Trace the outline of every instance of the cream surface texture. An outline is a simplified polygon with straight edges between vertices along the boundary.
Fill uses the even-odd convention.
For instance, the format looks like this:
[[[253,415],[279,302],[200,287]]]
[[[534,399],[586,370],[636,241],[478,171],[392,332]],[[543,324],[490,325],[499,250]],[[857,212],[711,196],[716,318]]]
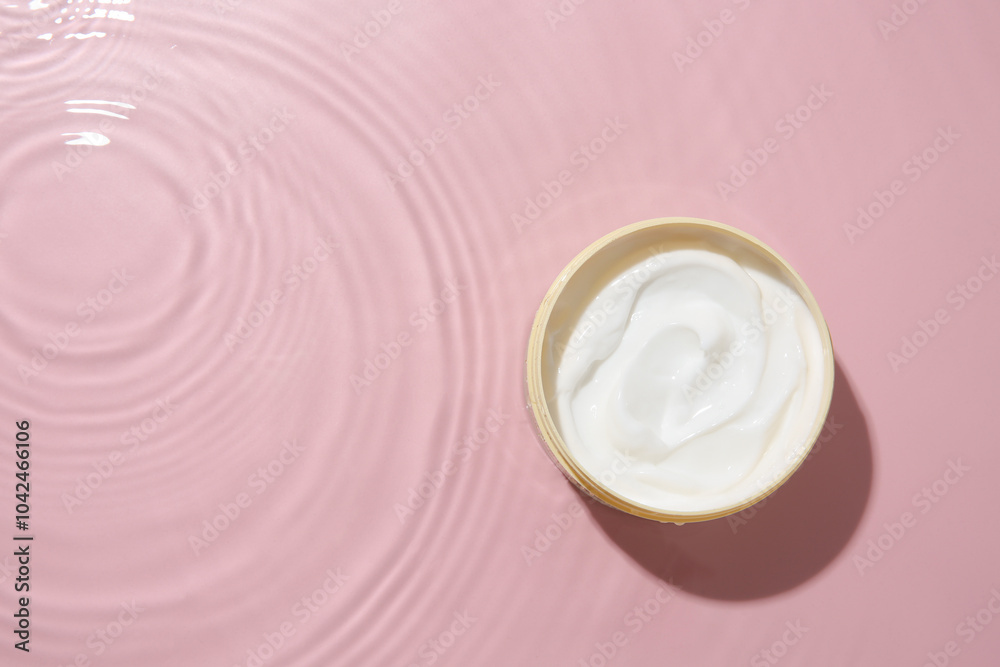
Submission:
[[[595,478],[626,499],[658,510],[697,513],[735,506],[771,487],[802,456],[820,408],[825,377],[820,329],[802,298],[777,272],[768,272],[754,256],[696,248],[680,248],[652,254],[609,280],[581,310],[579,320],[560,344],[555,392],[555,419],[571,455]]]

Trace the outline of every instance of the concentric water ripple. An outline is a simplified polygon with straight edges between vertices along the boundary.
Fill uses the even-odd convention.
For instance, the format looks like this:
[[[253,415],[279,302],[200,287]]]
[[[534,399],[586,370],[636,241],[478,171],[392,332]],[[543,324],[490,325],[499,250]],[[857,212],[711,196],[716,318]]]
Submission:
[[[23,395],[45,429],[66,425],[47,512],[71,525],[48,537],[67,551],[97,532],[128,549],[93,592],[85,574],[110,548],[96,543],[68,571],[49,627],[64,638],[55,655],[67,655],[81,644],[74,620],[134,597],[157,618],[109,655],[127,662],[180,641],[178,619],[197,603],[207,639],[228,628],[218,660],[237,662],[284,622],[302,623],[301,638],[281,648],[282,664],[392,664],[424,660],[429,640],[448,639],[454,613],[500,624],[510,624],[530,598],[516,542],[532,536],[518,521],[524,464],[503,450],[520,441],[536,456],[519,402],[521,333],[531,314],[510,307],[524,283],[501,249],[512,237],[498,201],[476,172],[499,151],[513,168],[517,157],[489,140],[498,121],[487,105],[464,121],[395,191],[385,188],[383,174],[444,123],[442,99],[464,100],[478,78],[450,75],[446,59],[429,50],[422,61],[401,59],[391,74],[376,61],[349,68],[308,54],[325,47],[302,29],[303,19],[240,5],[229,22],[188,12],[145,16],[160,23],[152,43],[177,40],[184,52],[159,51],[148,64],[166,73],[104,147],[97,147],[59,181],[90,204],[73,212],[87,220],[83,242],[65,253],[86,268],[103,261],[136,277],[29,386],[45,387],[45,398],[10,382],[11,395]],[[501,415],[501,427],[401,523],[396,509],[459,455],[462,441],[482,431],[490,414]],[[350,580],[315,620],[293,605],[342,567]],[[64,286],[23,307],[24,314],[59,312]],[[502,607],[477,599],[495,588],[520,591],[520,603]],[[226,81],[221,56],[234,54],[247,79]],[[85,196],[103,183],[122,193],[112,204]],[[47,333],[47,322],[22,321],[14,329]],[[131,99],[104,92],[94,76],[94,99]],[[453,649],[450,660],[474,653],[472,641]],[[444,96],[427,95],[432,82],[455,92]],[[305,450],[286,464],[287,441]],[[254,501],[233,517],[240,497]],[[34,104],[60,99],[29,94]],[[313,273],[296,274],[312,258]],[[114,252],[97,250],[115,238]]]
[[[384,171],[411,141],[439,125],[437,104],[426,97],[419,68],[401,69],[411,94],[400,96],[397,82],[355,72],[325,71],[296,46],[297,33],[282,33],[281,17],[255,15],[249,6],[223,42],[209,20],[181,14],[161,19],[191,52],[232,53],[258,73],[272,99],[224,81],[200,58],[161,54],[167,80],[115,135],[110,145],[65,176],[65,187],[84,195],[105,184],[141,192],[144,200],[88,209],[91,237],[123,239],[116,253],[98,253],[95,242],[75,248],[116,267],[128,257],[135,280],[36,380],[51,394],[32,397],[33,411],[72,432],[61,455],[48,512],[72,518],[72,527],[50,534],[50,543],[68,550],[97,533],[127,547],[129,558],[114,557],[100,541],[69,567],[49,627],[66,635],[56,655],[69,655],[82,640],[72,620],[134,597],[155,616],[132,643],[119,644],[111,655],[125,663],[176,649],[186,609],[197,603],[207,638],[230,628],[218,659],[235,662],[288,619],[302,623],[304,638],[283,648],[282,663],[382,664],[417,659],[421,643],[447,633],[454,612],[479,618],[495,609],[465,599],[483,580],[484,570],[508,562],[489,545],[510,517],[495,489],[517,490],[516,469],[503,465],[498,446],[525,434],[516,405],[519,339],[497,335],[523,326],[500,315],[510,309],[476,310],[475,303],[497,290],[485,286],[506,226],[482,233],[497,204],[472,174],[484,158],[460,145],[420,171],[396,193],[370,191],[380,180],[362,181],[348,160],[326,158],[344,151]],[[393,508],[440,466],[495,408],[507,415],[502,437],[466,464],[402,527]],[[315,621],[294,602],[318,589],[327,569],[348,571],[351,582]],[[403,332],[413,339],[362,392],[350,383]],[[76,489],[102,472],[135,425],[144,438],[85,499]],[[263,141],[275,107],[286,108],[296,118],[262,150],[246,148],[248,136]],[[286,279],[329,235],[337,246],[309,278]],[[116,565],[91,592],[90,562],[110,556]],[[301,443],[305,462],[282,463],[282,442]],[[423,116],[411,109],[392,112],[394,99],[430,107]],[[438,297],[450,280],[463,286],[452,304]],[[258,494],[236,519],[230,514],[242,494]],[[445,304],[435,321],[412,316]],[[20,323],[17,330],[46,331],[46,324]],[[217,177],[232,160],[241,172]],[[337,127],[336,141],[316,130]],[[273,481],[256,470],[282,470]]]
[[[0,404],[7,420],[30,419],[33,439],[33,651],[26,664],[69,664],[82,653],[96,665],[578,665],[623,630],[628,612],[666,590],[676,595],[641,626],[617,664],[654,664],[710,646],[747,662],[774,630],[751,627],[745,610],[759,597],[767,620],[824,606],[794,598],[791,591],[826,568],[852,538],[867,501],[867,489],[841,489],[836,472],[873,465],[862,412],[848,389],[835,400],[853,444],[816,461],[786,501],[736,538],[726,524],[648,529],[584,500],[545,457],[523,401],[525,341],[535,310],[556,274],[580,249],[615,227],[660,215],[699,215],[736,224],[763,238],[778,234],[787,194],[768,180],[794,173],[803,151],[789,140],[751,186],[729,201],[718,198],[714,182],[825,69],[826,58],[778,66],[765,49],[738,49],[779,12],[753,3],[730,34],[685,73],[677,72],[670,53],[705,18],[701,5],[625,8],[597,3],[530,4],[437,8],[421,2],[276,4],[253,0],[24,3],[4,10],[0,49],[2,111],[0,167]],[[782,577],[766,577],[770,544],[788,524],[806,541],[808,486],[845,493],[842,504],[819,515],[836,528]],[[841,270],[804,241],[797,256],[819,280]],[[858,35],[857,16],[836,14],[823,43]],[[843,140],[815,120],[811,140],[833,155]],[[12,590],[0,577],[0,608],[12,609]],[[596,140],[611,121],[623,128],[613,141]],[[749,584],[734,559],[744,554],[755,573]],[[747,72],[776,72],[754,88]],[[142,609],[127,624],[121,610]],[[0,476],[14,471],[4,456]]]
[[[130,546],[131,559],[119,563],[105,603],[135,595],[168,617],[190,601],[175,591],[198,578],[215,582],[216,604],[205,600],[206,630],[249,625],[243,605],[249,603],[251,619],[268,617],[269,601],[301,581],[289,570],[248,599],[241,590],[269,557],[245,547],[269,536],[290,546],[329,525],[328,545],[341,547],[343,556],[301,560],[349,570],[356,583],[345,598],[415,619],[423,617],[428,582],[444,596],[474,580],[440,581],[429,570],[412,580],[412,564],[430,562],[417,550],[407,562],[394,557],[409,539],[391,511],[395,494],[405,502],[405,491],[392,487],[379,494],[387,526],[370,539],[371,520],[362,512],[329,523],[330,507],[374,504],[355,482],[380,478],[379,471],[408,440],[433,443],[402,478],[415,481],[451,451],[483,395],[480,380],[462,376],[477,323],[460,315],[474,307],[477,254],[462,220],[474,217],[436,199],[404,195],[389,203],[390,224],[375,225],[364,205],[370,194],[350,192],[358,178],[350,164],[326,163],[318,152],[356,146],[379,161],[422,128],[408,124],[409,115],[386,114],[391,85],[347,76],[343,84],[295,47],[292,25],[267,35],[269,58],[257,58],[264,32],[236,22],[229,44],[196,17],[168,17],[183,26],[185,48],[231,52],[233,44],[270,87],[270,100],[252,96],[241,85],[217,87],[202,61],[162,52],[153,66],[166,73],[115,131],[107,144],[59,161],[70,169],[54,173],[62,189],[77,193],[89,206],[64,213],[85,218],[80,241],[58,262],[91,265],[101,258],[127,278],[112,300],[43,370],[21,383],[46,389],[46,399],[32,394],[23,409],[43,410],[72,434],[56,460],[61,463],[47,511],[72,518],[73,529],[51,534],[52,542],[71,548],[113,517],[109,533]],[[382,343],[408,330],[414,341],[380,382],[354,397],[349,377],[365,373],[364,360],[379,358]],[[385,406],[405,406],[413,388],[389,375],[409,372],[440,404],[429,414],[385,416]],[[54,632],[102,602],[81,588],[84,577],[70,577]],[[202,527],[242,493],[258,493],[263,499],[215,540]],[[46,302],[76,303],[61,284],[45,295],[34,291],[22,314],[60,312]],[[461,302],[415,329],[410,314],[441,306],[440,292],[457,283]],[[431,503],[415,529],[443,555],[457,553],[440,536]],[[304,444],[311,463],[274,465],[286,440]],[[364,657],[376,646],[405,654],[411,647],[386,645],[375,625],[367,643],[347,642]],[[37,153],[7,165],[12,172],[60,153],[40,138]],[[317,117],[330,117],[341,128],[336,140],[313,134]],[[84,194],[103,184],[122,193],[113,206]],[[52,112],[58,97],[27,89],[24,97]],[[118,101],[131,98],[103,92],[99,75],[86,99]],[[47,332],[49,323],[18,320],[11,330]],[[381,569],[366,573],[359,554],[382,554]],[[450,504],[444,524],[467,523],[469,515]],[[271,482],[252,471],[269,462],[283,473]],[[325,387],[313,399],[293,387]],[[9,381],[10,396],[23,395],[26,388]],[[298,654],[290,645],[285,656],[294,665]],[[409,643],[424,633],[417,623]],[[287,529],[289,515],[303,516]]]

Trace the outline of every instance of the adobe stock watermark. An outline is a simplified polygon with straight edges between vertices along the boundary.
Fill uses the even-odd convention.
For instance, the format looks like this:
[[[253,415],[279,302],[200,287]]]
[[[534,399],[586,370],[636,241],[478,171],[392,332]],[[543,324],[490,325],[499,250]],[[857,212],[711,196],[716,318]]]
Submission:
[[[951,664],[952,659],[960,655],[962,646],[958,643],[960,638],[965,645],[970,644],[989,626],[996,616],[1000,615],[1000,591],[996,585],[989,590],[990,596],[983,606],[975,612],[968,615],[956,625],[954,632],[956,638],[945,642],[940,651],[935,650],[926,653],[927,661],[923,663],[922,667],[946,667]]]
[[[781,487],[747,509],[726,517],[727,522],[733,534],[737,533],[740,528],[748,524],[775,496],[781,492]],[[843,428],[843,424],[837,423],[832,415],[828,415],[820,434],[814,443],[809,453],[803,461],[803,465],[819,453],[836,435]],[[758,486],[762,491],[774,484],[785,474],[786,469],[779,469],[771,476],[758,481]],[[801,453],[804,445],[798,445],[786,459],[786,464],[791,464]]]
[[[685,46],[682,50],[673,52],[672,57],[675,65],[680,73],[685,73],[685,67],[690,68],[723,34],[727,26],[735,24],[738,14],[729,8],[724,8],[719,14],[717,18],[702,20],[703,29],[694,35],[687,38]],[[732,4],[741,12],[747,9],[751,4],[751,0],[733,0]]]
[[[4,42],[7,47],[8,55],[16,51],[26,42],[38,39],[41,31],[46,28],[48,23],[53,23],[60,15],[64,8],[62,4],[54,2],[43,6],[41,11],[30,8],[36,3],[29,3],[29,9],[28,20],[23,23],[20,28],[9,27],[4,30],[5,38]]]
[[[552,521],[534,532],[534,539],[520,548],[521,554],[528,566],[530,566],[545,553],[573,526],[585,515],[584,508],[578,500],[573,499],[563,511],[550,514]]]
[[[794,622],[786,621],[784,630],[778,639],[774,641],[771,645],[755,654],[750,660],[751,667],[768,667],[777,663],[788,654],[790,647],[795,646],[810,629],[804,626],[800,619]]]
[[[254,132],[246,135],[241,143],[237,145],[235,158],[224,163],[218,171],[212,173],[200,187],[196,187],[189,202],[179,204],[179,212],[184,222],[190,222],[192,217],[207,210],[212,201],[219,197],[233,182],[235,176],[241,174],[245,166],[264,153],[280,134],[286,131],[294,115],[285,106],[281,109],[273,109],[271,117]]]
[[[408,146],[403,149],[406,157],[398,157],[394,171],[383,172],[383,178],[389,189],[394,192],[397,186],[414,174],[416,169],[422,168],[436,151],[438,145],[443,143],[494,94],[501,84],[491,74],[478,77],[476,88],[468,95],[444,112],[441,124],[423,138],[411,140],[412,149]]]
[[[915,509],[919,510],[919,515],[909,511],[902,512],[896,521],[882,523],[883,531],[874,538],[867,540],[865,551],[854,554],[852,560],[860,576],[864,576],[866,570],[871,568],[878,562],[904,537],[906,533],[917,525],[920,516],[929,513],[972,468],[962,463],[961,459],[947,461],[947,466],[939,478],[923,488],[911,498],[911,503]]]
[[[91,464],[93,471],[77,478],[74,488],[61,494],[60,498],[68,514],[71,514],[87,500],[130,458],[137,456],[141,448],[174,414],[179,406],[169,396],[156,399],[148,411],[147,416],[121,434],[119,440],[120,444],[131,447],[124,452],[117,449],[112,451],[106,456]]]
[[[619,307],[631,305],[637,292],[656,275],[656,271],[663,266],[666,260],[664,254],[670,250],[669,244],[661,244],[647,249],[648,256],[640,266],[613,282],[609,297],[597,299],[582,315],[567,338],[555,342],[555,348],[560,355],[568,351],[577,352],[611,320],[611,316]],[[700,374],[694,386],[688,385],[683,389],[689,400],[699,396],[717,376],[731,366],[735,358],[743,354],[746,342],[754,342],[770,326],[778,321],[778,316],[794,306],[794,292],[785,288],[784,292],[779,291],[770,304],[763,309],[761,318],[755,318],[743,326],[741,332],[746,341],[739,345],[735,343]]]
[[[395,17],[402,12],[403,6],[401,0],[390,0],[384,8],[370,11],[371,19],[355,27],[352,38],[349,42],[342,41],[339,46],[341,53],[348,62],[352,62],[352,58],[358,55],[372,44],[373,40],[377,39],[388,27]]]
[[[622,622],[624,629],[615,631],[604,641],[594,642],[595,649],[587,658],[578,660],[578,667],[606,667],[644,628],[648,626],[657,615],[661,613],[668,603],[675,598],[680,587],[675,585],[671,577],[667,582],[671,588],[660,586],[643,602],[634,606],[631,610],[624,615]]]
[[[853,245],[857,237],[861,236],[883,217],[902,196],[907,193],[907,186],[903,179],[898,178],[891,181],[885,190],[876,189],[873,193],[873,199],[866,205],[857,209],[857,217],[854,223],[845,223],[843,228],[849,242]],[[962,137],[949,126],[937,129],[935,137],[928,146],[918,153],[914,154],[901,165],[901,170],[911,183],[916,182]]]
[[[559,2],[545,11],[544,16],[549,25],[551,30],[554,32],[559,24],[565,22],[576,13],[578,7],[586,3],[587,0],[559,0]]]
[[[422,480],[417,486],[408,489],[405,503],[394,503],[393,510],[402,525],[430,500],[434,497],[452,475],[456,474],[463,464],[467,462],[498,433],[511,417],[500,407],[494,407],[489,410],[481,425],[474,429],[457,443],[454,452],[446,458],[438,469],[424,473]]]
[[[535,530],[532,540],[527,544],[521,546],[520,550],[526,564],[530,566],[545,553],[549,551],[556,542],[584,517],[584,509],[578,499],[574,498],[563,511],[550,514],[552,520],[541,528]],[[619,451],[605,470],[597,478],[606,486],[610,486],[621,475],[627,472],[636,459]]]
[[[952,314],[961,310],[976,297],[988,282],[1000,272],[1000,264],[993,253],[989,258],[982,256],[979,265],[970,277],[954,286],[945,296],[945,302],[951,306],[951,310],[945,307],[938,307],[927,320],[919,319],[913,332],[902,337],[899,349],[887,352],[887,360],[893,372],[898,373],[901,366],[909,364],[917,355],[951,320]]]
[[[110,279],[106,287],[83,299],[77,306],[75,311],[80,319],[70,320],[60,328],[47,334],[47,342],[32,350],[28,360],[18,366],[18,373],[23,383],[27,383],[32,379],[39,376],[57,357],[69,347],[73,339],[80,334],[84,326],[92,322],[109,307],[135,278],[126,268],[112,270]]]
[[[308,281],[323,264],[329,261],[338,245],[330,235],[317,240],[312,249],[307,255],[287,269],[281,276],[281,286],[273,288],[264,298],[254,301],[254,307],[245,315],[238,318],[233,329],[226,332],[223,338],[223,343],[231,355],[241,343],[249,340],[274,314],[287,297]]]
[[[155,401],[148,416],[122,434],[119,440],[122,445],[131,446],[128,454],[133,455],[137,454],[142,446],[175,412],[179,406],[168,396]]]
[[[728,201],[729,197],[737,193],[780,149],[782,145],[777,138],[767,137],[758,148],[749,148],[745,151],[748,158],[731,165],[729,178],[725,181],[717,181],[716,188],[723,202]],[[774,128],[783,142],[790,140],[814,117],[815,113],[822,109],[835,94],[823,84],[811,86],[809,94],[801,105],[786,113],[775,122]]]
[[[881,18],[877,21],[876,25],[883,39],[887,41],[892,34],[899,31],[903,27],[908,24],[910,18],[917,14],[920,9],[926,4],[928,0],[903,0],[903,2],[892,5],[892,10],[889,15],[888,19]]]
[[[755,317],[743,324],[739,331],[740,338],[732,342],[729,348],[722,353],[714,355],[710,364],[699,373],[693,384],[686,384],[682,390],[686,399],[691,402],[698,398],[716,382],[725,376],[727,372],[746,351],[747,345],[756,342],[770,327],[780,320],[782,314],[787,313],[795,307],[792,291],[786,288],[778,291],[778,293],[763,309],[760,317]]]
[[[196,556],[209,547],[251,507],[255,499],[264,494],[299,458],[305,451],[305,447],[294,440],[285,440],[278,454],[248,476],[246,483],[247,489],[236,494],[229,500],[219,503],[217,513],[203,521],[198,534],[189,534],[188,542]]]
[[[587,341],[611,321],[610,317],[619,307],[631,305],[638,290],[656,275],[656,270],[664,265],[663,253],[670,249],[666,243],[647,249],[648,256],[641,266],[618,279],[613,283],[613,290],[609,298],[598,298],[582,315],[565,341],[561,339],[554,343],[557,351],[561,356],[568,351],[577,352],[581,350]]]
[[[361,372],[350,374],[349,379],[356,396],[373,384],[403,353],[419,335],[429,330],[458,299],[461,293],[468,288],[456,278],[447,281],[436,297],[413,312],[408,319],[409,327],[404,327],[393,337],[379,346],[379,351],[369,358],[363,360]]]
[[[116,106],[127,109],[138,109],[152,92],[159,88],[167,74],[167,70],[160,64],[154,64],[145,67],[146,75],[139,82],[134,85],[129,93],[120,99]],[[62,182],[67,175],[83,164],[84,160],[98,147],[86,142],[69,144],[62,160],[52,162],[51,166],[58,181]],[[101,135],[106,139],[115,132],[119,124],[107,116],[102,116],[93,133]]]
[[[114,620],[97,629],[88,636],[85,643],[86,647],[89,651],[82,651],[77,653],[72,660],[64,665],[60,663],[59,667],[91,667],[93,658],[103,655],[138,619],[140,614],[147,609],[140,607],[134,599],[130,602],[120,602],[120,608]]]
[[[452,620],[448,624],[446,628],[421,644],[416,651],[419,661],[409,663],[408,667],[423,667],[434,664],[451,649],[464,634],[475,624],[478,619],[474,617],[466,610],[461,612],[455,611],[452,615]]]
[[[525,206],[521,211],[511,214],[510,219],[518,233],[523,233],[524,229],[534,224],[574,180],[574,171],[568,167],[558,171],[551,180],[543,180],[538,191],[525,199]],[[569,157],[570,166],[575,167],[576,173],[583,173],[621,136],[628,127],[618,116],[607,118],[601,130],[587,142],[579,146]]]
[[[272,630],[262,633],[260,643],[247,649],[245,656],[241,661],[234,663],[232,667],[262,667],[274,658],[278,653],[297,632],[308,623],[343,589],[350,577],[338,567],[325,570],[323,581],[309,593],[303,596],[293,604],[287,617]]]

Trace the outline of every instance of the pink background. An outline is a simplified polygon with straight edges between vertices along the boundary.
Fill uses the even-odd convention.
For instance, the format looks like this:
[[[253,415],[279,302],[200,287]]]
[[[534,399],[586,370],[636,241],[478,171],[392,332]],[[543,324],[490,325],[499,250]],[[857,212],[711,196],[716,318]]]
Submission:
[[[995,665],[1000,648],[1000,541],[997,536],[996,338],[1000,284],[986,264],[1000,248],[995,198],[1000,150],[1000,5],[986,0],[915,2],[892,2],[637,1],[276,3],[253,0],[59,4],[5,6],[0,41],[0,438],[0,554],[13,553],[14,534],[31,534],[31,653],[13,650],[14,558],[0,555],[1,664],[6,665],[739,665]],[[631,222],[668,215],[698,216],[738,226],[772,246],[800,271],[826,313],[837,353],[838,375],[826,443],[780,492],[740,518],[680,527],[651,524],[586,502],[545,457],[524,404],[523,358],[533,313],[556,273],[590,241]],[[14,421],[31,421],[31,530],[14,529]],[[95,148],[65,144],[89,130],[111,141]],[[860,206],[881,216],[854,232]],[[92,14],[102,8],[129,12],[134,21]],[[925,172],[910,161],[927,150]],[[109,110],[124,118],[68,110]]]

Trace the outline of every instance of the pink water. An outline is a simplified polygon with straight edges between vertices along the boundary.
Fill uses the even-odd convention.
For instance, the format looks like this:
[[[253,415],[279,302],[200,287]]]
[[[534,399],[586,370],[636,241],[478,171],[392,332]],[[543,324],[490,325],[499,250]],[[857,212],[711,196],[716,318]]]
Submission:
[[[994,665],[1000,650],[1000,585],[995,387],[1000,290],[991,262],[1000,245],[995,195],[1000,136],[1000,6],[992,2],[775,3],[752,0],[697,2],[318,3],[196,2],[56,3],[10,3],[0,10],[0,425],[1,665],[630,665]],[[627,223],[671,214],[704,217],[739,227],[768,243],[799,269],[825,311],[837,350],[838,376],[830,423],[819,451],[775,497],[737,518],[681,527],[656,525],[587,503],[545,457],[524,404],[523,358],[533,313],[558,270],[589,242]],[[16,578],[15,536],[30,536],[30,654],[15,649]],[[27,531],[15,528],[16,421],[30,421],[30,517]],[[874,213],[858,226],[859,206]]]

